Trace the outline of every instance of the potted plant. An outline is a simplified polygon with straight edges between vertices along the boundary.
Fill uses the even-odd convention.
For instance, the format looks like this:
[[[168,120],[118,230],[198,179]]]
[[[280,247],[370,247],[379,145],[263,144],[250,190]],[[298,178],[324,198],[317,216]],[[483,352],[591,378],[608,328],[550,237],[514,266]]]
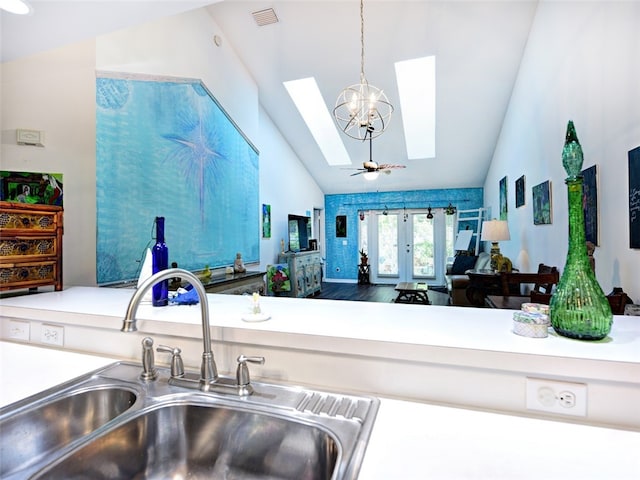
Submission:
[[[367,265],[368,263],[368,257],[366,252],[363,251],[365,250],[360,250],[360,264],[363,265]]]

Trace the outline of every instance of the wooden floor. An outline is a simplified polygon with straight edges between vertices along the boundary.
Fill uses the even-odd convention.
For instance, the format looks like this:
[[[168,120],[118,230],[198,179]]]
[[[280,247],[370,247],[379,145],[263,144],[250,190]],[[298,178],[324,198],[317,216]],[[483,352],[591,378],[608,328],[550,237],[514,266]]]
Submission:
[[[398,292],[394,290],[395,285],[363,285],[348,283],[323,282],[321,292],[316,295],[309,298],[315,298],[339,300],[364,301],[390,303],[394,301],[397,296]],[[448,305],[448,295],[439,291],[429,290],[428,295],[429,299],[433,305]]]

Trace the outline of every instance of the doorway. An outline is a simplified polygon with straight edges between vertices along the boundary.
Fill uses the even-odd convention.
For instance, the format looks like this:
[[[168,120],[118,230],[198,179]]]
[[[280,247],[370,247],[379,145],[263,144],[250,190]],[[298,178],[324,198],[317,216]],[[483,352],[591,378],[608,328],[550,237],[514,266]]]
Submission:
[[[372,283],[385,284],[395,284],[399,282],[422,282],[432,285],[443,285],[446,250],[446,225],[445,216],[442,210],[420,209],[408,209],[388,210],[372,211],[361,224],[367,224],[361,226],[361,245],[367,245],[370,259]],[[362,238],[366,235],[366,241]]]

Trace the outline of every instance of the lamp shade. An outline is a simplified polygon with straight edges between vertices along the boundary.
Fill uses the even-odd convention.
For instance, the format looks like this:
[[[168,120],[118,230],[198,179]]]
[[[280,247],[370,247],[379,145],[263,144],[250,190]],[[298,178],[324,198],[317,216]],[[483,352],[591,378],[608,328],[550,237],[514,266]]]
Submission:
[[[483,222],[481,240],[495,242],[499,241],[510,240],[510,235],[508,227],[508,222],[504,220],[492,220]]]

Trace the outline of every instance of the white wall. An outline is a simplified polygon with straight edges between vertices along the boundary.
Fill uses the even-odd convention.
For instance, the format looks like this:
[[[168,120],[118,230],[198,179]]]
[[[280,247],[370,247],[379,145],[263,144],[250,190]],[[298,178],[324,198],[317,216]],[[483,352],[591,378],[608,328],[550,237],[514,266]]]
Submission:
[[[506,174],[508,182],[508,216],[511,240],[500,243],[501,250],[522,271],[534,271],[541,262],[563,268],[567,252],[568,230],[567,194],[561,156],[567,122],[573,119],[585,156],[584,169],[596,164],[598,169],[599,245],[595,252],[597,277],[606,294],[615,286],[621,286],[636,302],[640,301],[640,250],[629,249],[628,210],[628,151],[640,145],[640,2],[572,2],[540,1],[519,73],[485,185],[485,205],[491,207],[495,217],[499,211],[498,182]],[[533,226],[531,187],[547,180],[552,180],[552,225]],[[526,206],[515,209],[514,181],[524,173],[526,180]]]
[[[263,267],[275,261],[281,249],[280,240],[284,240],[286,250],[288,243],[287,214],[305,215],[308,211],[312,217],[314,208],[324,208],[324,195],[316,183],[285,141],[270,118],[264,110],[260,107],[260,194],[261,202],[271,206],[272,235],[270,239],[262,239],[261,248],[261,263]],[[317,232],[313,231],[314,238],[324,238],[324,232]],[[320,244],[319,249],[324,252],[324,245]]]
[[[0,150],[0,161],[2,170],[63,173],[64,217],[63,275],[65,285],[94,285],[96,257],[95,180],[95,42],[92,40],[3,64],[2,77],[2,144]],[[36,129],[45,132],[45,148],[16,145],[16,128]]]
[[[323,195],[269,119],[260,110],[257,86],[226,41],[218,48],[213,42],[213,35],[221,32],[204,8],[107,35],[85,42],[2,64],[2,143],[0,151],[1,169],[6,170],[64,173],[65,232],[64,237],[64,285],[95,285],[96,246],[95,189],[95,70],[195,78],[202,79],[223,107],[260,151],[260,200],[272,206],[272,239],[261,240],[261,267],[274,262],[279,248],[279,239],[286,236],[286,214],[306,211],[323,205]],[[15,128],[26,128],[46,131],[46,148],[17,146],[15,139]],[[256,224],[256,235],[260,234],[260,226]]]

